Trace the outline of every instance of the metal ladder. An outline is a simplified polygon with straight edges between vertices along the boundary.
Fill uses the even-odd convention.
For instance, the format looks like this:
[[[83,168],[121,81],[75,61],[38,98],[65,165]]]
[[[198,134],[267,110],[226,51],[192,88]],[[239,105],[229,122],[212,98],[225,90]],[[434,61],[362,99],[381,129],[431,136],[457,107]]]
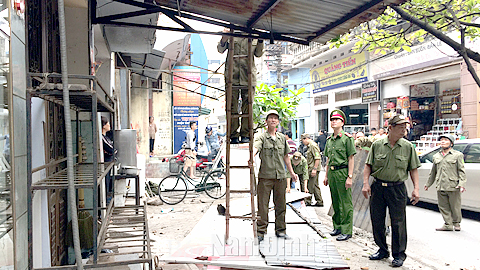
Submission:
[[[237,166],[231,166],[230,163],[230,139],[232,119],[237,118],[243,118],[242,121],[248,118],[249,138],[250,136],[249,149],[249,159],[253,161],[253,141],[254,137],[253,124],[253,99],[255,92],[252,83],[252,67],[253,63],[252,44],[252,39],[248,39],[248,67],[247,71],[248,77],[248,114],[239,114],[238,112],[232,113],[231,109],[233,85],[233,64],[234,38],[230,37],[227,57],[228,61],[228,73],[226,93],[226,118],[227,122],[226,143],[226,207],[225,218],[226,222],[225,243],[228,241],[230,232],[230,219],[234,218],[239,219],[251,219],[253,226],[253,230],[254,240],[257,236],[256,209],[255,205],[256,183],[254,168],[247,165]],[[233,193],[250,193],[251,199],[251,214],[248,216],[234,216],[230,214],[230,195]],[[250,169],[250,190],[230,190],[230,169]],[[229,33],[233,33],[232,29]]]

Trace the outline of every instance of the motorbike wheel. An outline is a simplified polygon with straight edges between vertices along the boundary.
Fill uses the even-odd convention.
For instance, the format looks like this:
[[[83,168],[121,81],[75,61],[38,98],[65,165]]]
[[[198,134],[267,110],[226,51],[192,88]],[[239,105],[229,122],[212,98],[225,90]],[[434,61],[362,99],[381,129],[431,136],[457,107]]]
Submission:
[[[158,193],[161,200],[165,203],[170,205],[174,205],[180,203],[186,196],[188,190],[187,188],[187,184],[183,178],[179,175],[170,175],[161,180],[158,189]]]
[[[225,195],[226,191],[226,175],[224,171],[222,170],[215,170],[211,172],[205,177],[204,185],[205,191],[208,196],[214,199],[218,199],[223,197]]]

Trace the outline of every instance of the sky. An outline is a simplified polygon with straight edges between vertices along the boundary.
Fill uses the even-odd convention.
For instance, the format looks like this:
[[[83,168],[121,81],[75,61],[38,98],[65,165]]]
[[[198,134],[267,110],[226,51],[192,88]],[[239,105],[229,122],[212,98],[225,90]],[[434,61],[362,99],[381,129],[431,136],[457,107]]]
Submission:
[[[216,48],[219,41],[221,37],[216,35],[209,35],[201,34],[200,36],[204,45],[208,60],[224,60],[226,56],[218,53]],[[153,49],[162,50],[166,46],[171,43],[179,39],[183,39],[188,33],[171,31],[164,31],[158,30],[156,34],[156,41]],[[223,27],[213,25],[205,23],[187,19],[181,19],[195,30],[201,30],[213,32],[219,32],[223,30]],[[169,18],[161,13],[159,16],[159,21],[158,25],[162,26],[171,27],[181,28],[181,26],[174,22]]]

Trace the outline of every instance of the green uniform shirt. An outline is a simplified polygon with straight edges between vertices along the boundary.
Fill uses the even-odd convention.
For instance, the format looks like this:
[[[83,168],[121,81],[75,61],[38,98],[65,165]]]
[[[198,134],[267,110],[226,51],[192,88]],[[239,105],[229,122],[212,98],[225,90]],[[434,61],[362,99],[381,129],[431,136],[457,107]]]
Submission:
[[[355,143],[353,138],[349,133],[345,133],[342,129],[339,134],[335,137],[334,135],[328,136],[327,140],[324,153],[328,158],[328,166],[333,166],[348,165],[348,157],[356,154]]]
[[[293,170],[297,175],[303,175],[303,180],[309,180],[308,167],[307,161],[305,157],[301,156],[301,161],[299,164],[295,165],[293,162],[293,156],[290,158]]]
[[[248,52],[248,38],[234,38],[234,48],[233,71],[233,85],[238,86],[248,86],[248,76],[247,72],[248,60],[247,56]],[[255,56],[259,57],[263,55],[264,43],[257,40],[252,40],[252,51]],[[228,39],[225,43],[219,42],[217,46],[218,52],[222,53],[228,49],[229,42]],[[256,68],[254,63],[252,66],[252,74],[255,75],[256,73]],[[255,86],[256,84],[256,76],[252,76],[252,85]],[[227,67],[225,69],[224,75],[227,79],[229,71]],[[228,67],[228,56],[224,66]]]
[[[307,146],[308,148],[306,153],[306,157],[308,165],[308,169],[309,175],[313,169],[313,168],[315,165],[315,160],[320,160],[321,158],[320,151],[318,146],[312,139],[309,144]]]
[[[449,149],[451,150],[444,156],[441,150],[433,156],[433,163],[428,182],[426,184],[427,187],[430,187],[435,181],[437,190],[442,191],[455,191],[457,186],[465,187],[466,182],[466,178],[464,162],[464,157],[463,153],[453,149]]]
[[[285,179],[288,175],[285,169],[285,165],[284,156],[288,155],[290,151],[290,147],[287,143],[286,138],[283,134],[277,132],[275,139],[267,132],[261,134],[256,138],[254,143],[254,147],[258,149],[259,154],[261,161],[260,170],[259,168],[258,178],[273,179]]]
[[[387,136],[374,142],[368,155],[366,163],[367,164],[371,165],[371,175],[383,181],[390,182],[404,181],[408,179],[408,172],[421,166],[419,158],[412,143],[402,138],[396,142],[393,148],[391,146]]]

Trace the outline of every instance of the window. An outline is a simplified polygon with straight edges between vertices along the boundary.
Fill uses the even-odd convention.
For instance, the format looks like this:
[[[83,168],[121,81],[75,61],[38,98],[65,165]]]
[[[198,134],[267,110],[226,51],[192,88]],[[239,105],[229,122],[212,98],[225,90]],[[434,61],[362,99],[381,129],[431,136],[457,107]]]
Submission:
[[[215,84],[219,84],[220,82],[220,78],[210,78],[208,81],[208,83]]]
[[[429,153],[421,158],[421,163],[433,163],[433,156],[441,150],[440,146],[439,148]]]
[[[453,149],[459,151],[463,153],[465,152],[465,148],[469,145],[466,143],[462,143],[464,144],[455,144],[453,147]]]
[[[480,163],[480,144],[473,144],[465,155],[465,163]]]
[[[350,98],[350,93],[351,95],[350,91],[341,91],[343,92],[339,92],[335,93],[335,100],[336,102],[340,101],[349,100]]]
[[[421,163],[433,163],[433,156],[441,150],[440,146],[439,148],[422,157],[421,159]],[[460,144],[454,145],[453,149],[462,152],[464,152],[465,148],[469,145],[466,143],[462,143],[464,144]],[[479,146],[480,146],[480,145],[476,145]]]
[[[314,97],[314,105],[328,104],[328,95],[320,95],[322,96],[318,96]]]
[[[361,89],[355,89],[351,91],[351,99],[360,98],[361,96]]]

